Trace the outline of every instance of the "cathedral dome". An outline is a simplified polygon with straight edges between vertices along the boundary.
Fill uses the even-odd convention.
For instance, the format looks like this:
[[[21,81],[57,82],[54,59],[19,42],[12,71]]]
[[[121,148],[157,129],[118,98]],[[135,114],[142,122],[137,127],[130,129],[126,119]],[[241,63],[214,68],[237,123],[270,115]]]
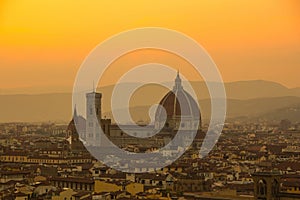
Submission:
[[[169,117],[179,117],[183,116],[184,117],[188,117],[199,116],[199,111],[198,106],[196,102],[192,96],[184,90],[182,89],[183,90],[172,91],[168,92],[162,99],[159,104],[160,105],[165,109],[168,118]],[[158,109],[156,113],[156,117],[159,118],[162,114],[163,110],[162,109]],[[182,110],[181,108],[178,100],[179,98],[183,105],[182,106]]]
[[[175,85],[172,91],[168,92],[162,99],[159,103],[162,107],[158,107],[155,115],[156,127],[159,128],[165,126],[173,128],[178,129],[180,124],[182,128],[191,129],[195,129],[194,124],[198,122],[198,124],[201,123],[201,117],[200,110],[197,103],[193,97],[189,93],[184,90],[182,86],[180,77],[178,72],[175,82]],[[162,124],[160,123],[166,119],[166,124]],[[162,108],[163,107],[166,113],[166,117]],[[185,121],[181,123],[181,117]]]

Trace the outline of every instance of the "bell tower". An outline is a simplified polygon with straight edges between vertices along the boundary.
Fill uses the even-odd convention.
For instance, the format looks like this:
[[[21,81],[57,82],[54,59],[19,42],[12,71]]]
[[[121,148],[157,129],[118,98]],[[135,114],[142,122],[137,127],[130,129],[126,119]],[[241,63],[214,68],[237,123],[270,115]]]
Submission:
[[[254,182],[254,194],[255,200],[279,200],[280,198],[278,196],[280,190],[279,189],[280,174],[276,172],[260,172],[252,174],[252,175]]]
[[[87,93],[86,96],[86,142],[91,146],[99,146],[101,142],[100,124],[101,118],[101,103],[102,93],[97,93],[94,89],[93,92]],[[99,123],[99,126],[96,124]]]

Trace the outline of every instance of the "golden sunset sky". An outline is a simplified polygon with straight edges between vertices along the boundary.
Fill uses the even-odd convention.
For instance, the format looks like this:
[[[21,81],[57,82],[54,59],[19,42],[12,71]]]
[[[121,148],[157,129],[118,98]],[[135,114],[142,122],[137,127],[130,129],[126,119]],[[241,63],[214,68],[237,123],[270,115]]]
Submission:
[[[97,0],[93,1],[81,0],[53,0],[49,1],[33,0],[0,0],[0,88],[32,87],[39,86],[72,86],[78,69],[86,56],[95,46],[110,36],[129,29],[152,26],[173,29],[183,33],[193,38],[205,48],[218,66],[223,78],[227,82],[245,80],[255,80],[260,79],[274,81],[289,87],[300,87],[300,1],[296,0],[220,0],[212,1],[192,0],[188,1],[176,0],[122,0],[118,1],[108,0]],[[131,56],[141,63],[153,58],[153,52],[139,53]],[[108,78],[103,84],[112,84]],[[127,63],[131,60],[126,58],[122,63]],[[180,69],[188,74],[187,69]],[[119,71],[116,67],[115,72]]]

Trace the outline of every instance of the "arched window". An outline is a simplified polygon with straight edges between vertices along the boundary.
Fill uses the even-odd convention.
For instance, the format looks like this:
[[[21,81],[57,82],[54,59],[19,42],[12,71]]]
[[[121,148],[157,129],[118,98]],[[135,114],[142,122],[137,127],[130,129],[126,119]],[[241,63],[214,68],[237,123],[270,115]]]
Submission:
[[[279,191],[279,184],[277,180],[275,179],[272,184],[272,195],[277,195]]]
[[[266,181],[264,180],[260,180],[258,183],[258,194],[261,195],[266,195],[267,194],[267,190]]]

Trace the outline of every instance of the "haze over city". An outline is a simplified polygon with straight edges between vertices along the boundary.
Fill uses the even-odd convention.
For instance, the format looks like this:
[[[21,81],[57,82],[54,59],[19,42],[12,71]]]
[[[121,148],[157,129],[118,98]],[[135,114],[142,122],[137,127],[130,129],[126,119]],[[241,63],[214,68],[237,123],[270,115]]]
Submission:
[[[0,200],[137,200],[141,199],[158,200],[300,200],[300,41],[300,0],[191,0],[187,1],[173,0],[126,0],[121,1],[105,0],[54,0],[50,1],[32,0],[0,0]]]

